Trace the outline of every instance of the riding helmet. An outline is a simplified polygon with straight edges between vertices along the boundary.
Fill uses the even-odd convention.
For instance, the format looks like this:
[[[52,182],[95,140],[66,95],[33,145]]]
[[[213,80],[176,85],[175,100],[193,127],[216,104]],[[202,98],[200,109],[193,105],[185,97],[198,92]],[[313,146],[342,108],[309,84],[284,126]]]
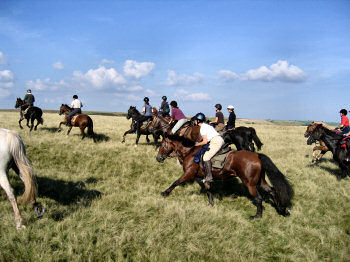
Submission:
[[[145,102],[149,102],[149,98],[147,97],[145,97],[144,100]]]
[[[73,95],[73,99],[78,99],[78,96],[77,95]]]
[[[175,101],[171,101],[170,105],[176,108],[178,107],[177,102]]]
[[[191,119],[196,120],[199,122],[205,122],[206,120],[206,118],[204,114],[202,113],[198,113]]]
[[[343,115],[347,115],[347,110],[345,109],[341,109],[339,113],[342,113]]]
[[[220,104],[216,104],[215,107],[216,108],[219,110],[223,109],[222,108],[222,105]]]
[[[31,89],[28,89],[27,92],[31,92]]]
[[[228,105],[227,108],[228,109],[234,110],[234,106],[232,105]]]
[[[167,97],[166,96],[162,96],[163,101],[164,100],[167,100]]]

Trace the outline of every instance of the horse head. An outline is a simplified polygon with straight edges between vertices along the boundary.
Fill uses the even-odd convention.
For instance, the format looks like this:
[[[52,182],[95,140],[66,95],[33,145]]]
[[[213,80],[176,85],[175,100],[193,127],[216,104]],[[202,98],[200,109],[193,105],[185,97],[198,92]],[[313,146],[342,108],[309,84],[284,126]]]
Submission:
[[[137,107],[131,106],[130,107],[127,114],[126,118],[129,119],[136,115],[139,115],[140,114],[138,110],[135,108]]]
[[[18,108],[24,104],[24,101],[20,98],[18,97],[16,100],[15,108]]]
[[[59,115],[61,115],[65,113],[65,112],[70,111],[70,109],[68,105],[67,104],[63,104],[60,106]]]
[[[315,142],[320,140],[321,138],[325,133],[324,127],[322,125],[318,125],[309,133],[307,141],[307,144],[310,145]]]
[[[308,138],[313,130],[319,125],[319,124],[315,122],[311,122],[307,127],[307,128],[304,134],[304,137]]]
[[[164,138],[161,143],[161,145],[159,148],[158,153],[156,159],[158,162],[163,163],[166,158],[170,157],[170,154],[175,150],[175,146],[168,137],[164,137]]]

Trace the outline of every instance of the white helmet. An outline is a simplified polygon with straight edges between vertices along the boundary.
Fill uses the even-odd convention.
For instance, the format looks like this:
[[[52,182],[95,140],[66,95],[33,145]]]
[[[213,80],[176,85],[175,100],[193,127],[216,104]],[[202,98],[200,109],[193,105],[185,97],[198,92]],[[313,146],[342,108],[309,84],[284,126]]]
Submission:
[[[232,105],[228,105],[227,108],[228,109],[234,110],[234,106]]]

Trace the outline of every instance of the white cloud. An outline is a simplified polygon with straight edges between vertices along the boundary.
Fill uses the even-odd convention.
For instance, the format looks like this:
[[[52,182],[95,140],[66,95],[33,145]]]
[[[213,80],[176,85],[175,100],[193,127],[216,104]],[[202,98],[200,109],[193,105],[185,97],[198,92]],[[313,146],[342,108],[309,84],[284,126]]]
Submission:
[[[171,70],[169,70],[166,84],[169,86],[190,86],[195,85],[200,83],[204,80],[204,76],[202,74],[198,73],[197,72],[192,75],[187,75],[185,74],[181,75],[177,75],[175,71]]]
[[[201,93],[190,93],[187,91],[183,89],[178,89],[174,95],[176,97],[180,98],[185,101],[207,101],[211,100],[211,97],[208,95],[210,94],[199,92]]]
[[[126,81],[122,75],[117,72],[114,68],[107,69],[103,66],[96,69],[90,69],[87,73],[83,74],[82,72],[78,71],[73,72],[73,82],[77,85],[84,88],[90,88],[98,90],[111,89],[116,89],[117,87],[126,83]]]
[[[59,62],[57,62],[52,65],[54,69],[61,70],[65,69],[64,68],[64,67],[63,63]]]
[[[0,51],[0,65],[7,65],[7,60],[4,54]]]
[[[236,73],[229,70],[220,70],[219,73],[219,78],[220,78],[226,82],[230,82],[234,80],[239,78],[239,77]]]
[[[286,61],[279,60],[277,63],[273,64],[268,68],[264,66],[259,67],[261,68],[249,70],[248,72],[241,76],[241,80],[258,80],[271,82],[277,80],[285,82],[303,82],[306,78],[306,74],[299,68],[297,66],[291,65]]]
[[[138,96],[134,94],[129,94],[127,95],[119,93],[115,93],[114,95],[119,98],[119,97],[122,98],[123,102],[127,102],[128,104],[128,101],[138,101],[138,102],[142,101],[142,97]]]
[[[12,88],[14,85],[14,77],[13,73],[9,70],[2,70],[4,71],[0,71],[0,88]]]
[[[131,60],[127,60],[124,65],[124,72],[126,76],[134,77],[134,78],[138,79],[144,76],[146,76],[154,69],[155,65],[154,63],[150,62],[139,62],[141,63]]]
[[[28,89],[39,90],[37,91],[50,90],[58,90],[60,89],[69,87],[69,85],[63,80],[61,80],[57,82],[52,82],[50,78],[47,78],[43,80],[39,79],[34,80],[36,81],[30,80],[26,82],[26,86]]]
[[[111,65],[115,63],[115,61],[106,59],[102,59],[100,62],[100,65]]]

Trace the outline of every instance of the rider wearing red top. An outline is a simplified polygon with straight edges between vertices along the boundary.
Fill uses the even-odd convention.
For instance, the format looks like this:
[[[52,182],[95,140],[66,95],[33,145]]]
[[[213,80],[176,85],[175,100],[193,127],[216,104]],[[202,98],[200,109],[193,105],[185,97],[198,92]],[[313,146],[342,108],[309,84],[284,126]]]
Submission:
[[[340,134],[344,135],[349,133],[350,131],[349,124],[349,120],[347,116],[346,117],[347,113],[347,110],[345,109],[341,109],[339,113],[340,113],[341,119],[341,123],[339,127],[342,132]]]

